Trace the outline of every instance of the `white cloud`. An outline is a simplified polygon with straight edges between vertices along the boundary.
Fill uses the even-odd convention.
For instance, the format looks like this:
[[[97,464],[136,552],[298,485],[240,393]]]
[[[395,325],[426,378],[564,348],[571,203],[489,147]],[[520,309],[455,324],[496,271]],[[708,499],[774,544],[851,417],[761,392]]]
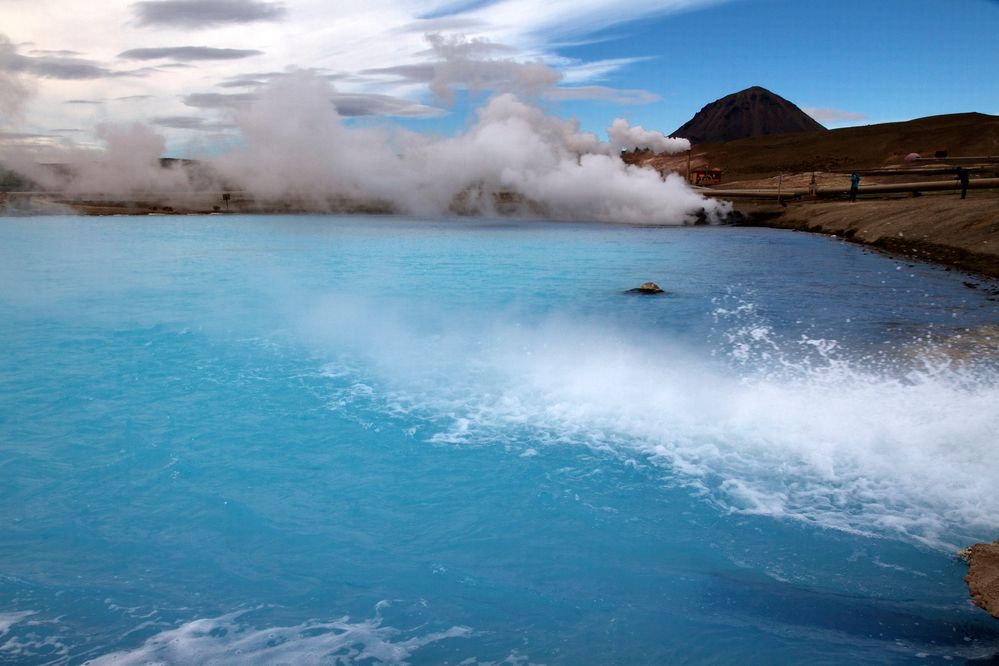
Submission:
[[[75,99],[130,100],[105,111],[121,122],[191,116],[191,99],[203,102],[198,108],[206,127],[219,123],[220,104],[204,104],[227,89],[220,84],[241,85],[251,94],[259,72],[283,73],[295,68],[322,71],[335,78],[342,107],[353,112],[421,116],[440,112],[427,107],[430,83],[446,98],[450,89],[531,90],[539,93],[556,83],[566,88],[547,93],[548,99],[597,99],[616,104],[652,102],[652,93],[596,85],[637,60],[625,56],[592,62],[572,61],[558,55],[558,45],[622,23],[711,5],[730,0],[636,0],[626,3],[603,0],[552,1],[542,6],[533,0],[499,0],[487,3],[456,3],[452,0],[341,0],[334,5],[325,0],[153,0],[139,3],[132,0],[7,0],[0,3],[0,27],[19,48],[15,67],[0,68],[12,91],[15,83],[35,89],[36,96],[22,108],[30,126],[41,132],[50,127],[94,127],[93,109],[63,102]],[[459,65],[435,66],[441,54],[428,49],[425,33],[441,31],[443,44],[479,44],[461,54]],[[131,70],[121,56],[184,59]],[[191,29],[197,29],[197,47],[191,47]],[[469,37],[470,43],[455,39],[458,34]]]
[[[221,24],[241,24],[282,19],[286,13],[285,7],[280,3],[255,0],[156,0],[136,2],[132,7],[141,26],[174,26],[194,29],[211,27]]]
[[[806,107],[803,111],[820,123],[834,123],[834,124],[858,122],[868,118],[867,114],[856,112],[851,112],[833,108]]]
[[[630,0],[626,3],[603,0],[548,1],[542,6],[535,0],[500,0],[465,14],[490,26],[491,38],[526,49],[542,49],[553,43],[586,36],[598,31],[632,21],[718,4],[726,0]]]
[[[620,89],[602,86],[576,86],[574,87],[560,87],[549,90],[544,94],[545,98],[555,101],[598,101],[611,104],[626,105],[645,104],[659,101],[659,96],[644,90],[630,89]]]
[[[0,35],[0,126],[20,119],[27,99],[31,93],[31,91],[18,72],[13,70],[11,64],[17,56],[16,49],[5,36]]]
[[[604,80],[611,74],[635,63],[650,60],[646,57],[633,57],[631,58],[623,58],[605,59],[588,62],[574,62],[558,67],[563,75],[563,82],[567,84],[577,84],[585,82],[594,82]]]
[[[246,49],[219,48],[199,46],[174,46],[175,47],[139,48],[126,50],[119,54],[118,58],[123,58],[143,60],[152,60],[169,59],[181,61],[204,61],[235,60],[264,54],[260,50]]]

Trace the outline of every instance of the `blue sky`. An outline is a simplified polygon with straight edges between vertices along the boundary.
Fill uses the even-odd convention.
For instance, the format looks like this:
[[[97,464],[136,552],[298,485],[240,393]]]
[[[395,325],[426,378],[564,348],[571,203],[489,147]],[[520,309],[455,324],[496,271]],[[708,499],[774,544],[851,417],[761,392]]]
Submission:
[[[349,124],[398,124],[414,131],[451,134],[467,126],[476,106],[496,92],[515,92],[561,117],[577,117],[584,129],[600,134],[617,117],[669,134],[711,100],[759,84],[799,105],[828,127],[906,120],[927,115],[972,111],[999,115],[999,0],[570,0],[339,0],[103,0],[0,0],[0,151],[11,145],[98,145],[102,125],[142,122],[162,133],[172,154],[195,154],[233,143],[233,114],[253,103],[258,90],[295,69],[309,69],[330,82],[330,98]]]
[[[752,85],[761,85],[807,109],[826,108],[864,117],[833,120],[824,115],[819,121],[829,127],[906,120],[929,115],[974,111],[999,115],[999,2],[988,0],[837,0],[739,0],[606,32],[606,40],[563,51],[567,54],[592,59],[615,53],[651,57],[622,70],[611,84],[625,87],[642,86],[663,98],[659,103],[625,110],[625,117],[642,124],[674,130],[705,103]],[[584,108],[572,110],[582,117],[592,117]]]

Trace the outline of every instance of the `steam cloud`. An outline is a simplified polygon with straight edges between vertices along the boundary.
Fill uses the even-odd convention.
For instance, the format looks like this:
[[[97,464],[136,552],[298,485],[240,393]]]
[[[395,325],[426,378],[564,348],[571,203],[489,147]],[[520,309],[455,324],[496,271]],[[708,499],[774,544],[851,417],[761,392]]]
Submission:
[[[672,153],[688,150],[690,143],[616,119],[608,130],[609,142],[580,130],[577,122],[553,117],[526,100],[539,95],[559,81],[559,74],[541,63],[488,58],[505,47],[484,42],[450,40],[428,35],[437,62],[421,73],[438,97],[450,100],[453,89],[502,91],[484,102],[468,131],[453,137],[433,137],[394,127],[358,127],[345,124],[343,118],[355,112],[337,106],[350,97],[338,92],[326,77],[304,69],[273,78],[237,104],[219,110],[226,122],[215,125],[236,127],[240,141],[228,153],[205,160],[199,168],[163,168],[158,161],[164,150],[164,140],[146,125],[102,126],[98,132],[108,149],[33,152],[5,150],[1,161],[50,190],[122,198],[141,194],[178,195],[235,188],[264,208],[321,211],[379,211],[432,216],[451,214],[509,215],[635,223],[682,224],[701,219],[716,220],[728,213],[728,205],[697,195],[680,177],[624,164],[619,153],[636,148]],[[0,104],[20,97],[9,81],[0,79]],[[36,166],[42,162],[67,164],[68,169],[57,171]]]

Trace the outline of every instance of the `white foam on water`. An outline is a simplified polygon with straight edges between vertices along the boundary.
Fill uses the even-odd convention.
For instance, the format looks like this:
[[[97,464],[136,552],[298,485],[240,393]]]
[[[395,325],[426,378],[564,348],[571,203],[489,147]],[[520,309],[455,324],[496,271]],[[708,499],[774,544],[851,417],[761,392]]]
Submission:
[[[116,666],[162,664],[350,664],[354,663],[403,665],[420,648],[446,639],[466,637],[473,633],[469,628],[457,626],[441,631],[418,635],[383,625],[380,616],[359,622],[352,621],[347,617],[325,622],[306,622],[298,625],[257,627],[239,621],[249,611],[237,611],[213,618],[195,619],[152,636],[137,648],[110,653],[84,663],[94,666]]]
[[[527,452],[546,444],[583,445],[627,458],[639,453],[722,510],[790,519],[851,532],[912,540],[946,550],[975,539],[993,538],[999,524],[997,435],[999,431],[999,375],[994,364],[975,367],[947,362],[914,362],[912,358],[848,360],[833,341],[803,338],[790,342],[778,339],[765,323],[740,315],[735,322],[722,321],[720,355],[688,347],[666,336],[650,338],[577,321],[555,320],[530,325],[498,320],[491,322],[451,322],[440,335],[422,335],[377,308],[356,310],[345,317],[327,312],[311,319],[308,326],[312,342],[321,342],[323,326],[332,326],[331,349],[349,349],[352,359],[365,358],[372,375],[363,380],[374,390],[365,407],[425,419],[427,439],[434,444],[518,444]]]
[[[11,627],[21,622],[25,619],[36,614],[32,611],[21,611],[19,612],[8,612],[0,613],[0,637],[4,636],[10,631]]]
[[[57,621],[30,619],[38,615],[35,611],[0,612],[0,662],[11,660],[15,663],[30,661],[34,663],[55,663],[68,656],[69,648],[58,636],[53,635],[49,628]]]

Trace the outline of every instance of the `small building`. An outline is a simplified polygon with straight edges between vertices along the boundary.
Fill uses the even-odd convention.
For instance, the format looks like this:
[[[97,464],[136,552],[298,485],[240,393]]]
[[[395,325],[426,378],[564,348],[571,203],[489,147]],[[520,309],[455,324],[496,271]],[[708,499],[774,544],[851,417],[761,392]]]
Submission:
[[[691,170],[691,184],[707,186],[721,184],[722,170],[718,168],[699,167]]]

